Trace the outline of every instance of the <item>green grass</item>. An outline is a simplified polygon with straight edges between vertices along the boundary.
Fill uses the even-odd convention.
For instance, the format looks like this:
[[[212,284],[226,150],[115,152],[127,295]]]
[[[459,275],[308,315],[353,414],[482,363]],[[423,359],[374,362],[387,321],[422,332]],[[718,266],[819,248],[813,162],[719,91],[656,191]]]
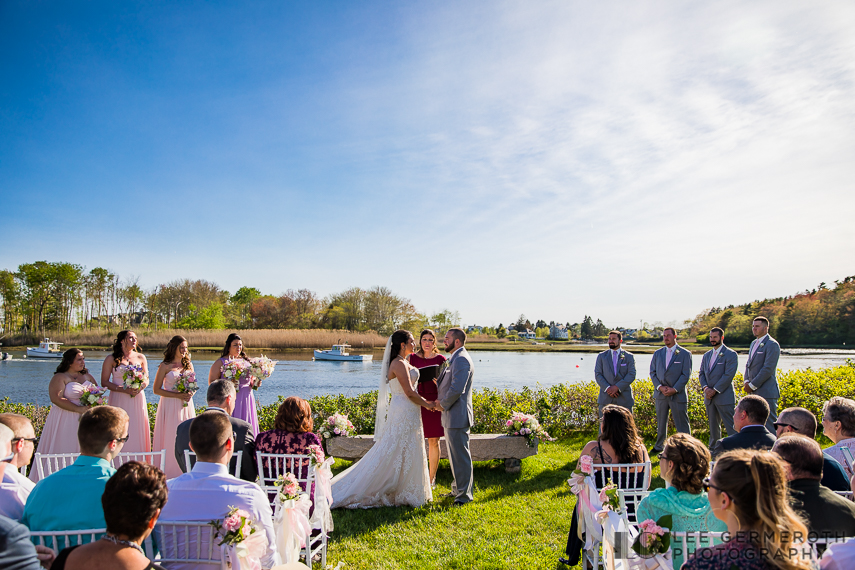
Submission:
[[[475,483],[474,502],[462,507],[451,507],[452,499],[439,496],[450,491],[451,477],[447,461],[441,461],[434,493],[435,501],[421,508],[380,508],[364,510],[333,510],[335,529],[331,536],[328,551],[328,563],[334,566],[343,560],[347,569],[421,569],[425,568],[472,569],[556,569],[558,557],[563,555],[575,500],[566,482],[575,467],[584,444],[597,436],[593,433],[582,433],[540,446],[538,455],[523,460],[521,473],[506,474],[503,460],[475,463],[474,477]],[[665,485],[658,477],[658,462],[654,462],[654,488]],[[351,463],[338,460],[333,471],[339,472]]]

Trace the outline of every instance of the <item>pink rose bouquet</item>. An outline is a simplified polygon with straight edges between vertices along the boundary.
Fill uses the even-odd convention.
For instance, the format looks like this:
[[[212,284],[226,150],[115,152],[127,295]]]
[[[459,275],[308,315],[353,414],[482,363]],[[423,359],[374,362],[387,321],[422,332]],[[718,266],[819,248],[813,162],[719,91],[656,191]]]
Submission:
[[[147,379],[143,367],[139,365],[128,364],[117,367],[122,370],[123,386],[125,389],[142,390]]]
[[[107,389],[96,387],[98,386],[90,386],[85,389],[80,398],[81,405],[91,408],[93,407],[107,404]]]
[[[252,388],[256,391],[263,381],[270,377],[272,374],[278,361],[274,361],[263,355],[261,356],[250,360],[250,373],[253,379],[252,382]]]
[[[236,390],[240,388],[241,380],[248,376],[250,374],[251,366],[248,361],[239,358],[228,361],[223,367],[223,377],[231,381],[235,386]]]
[[[179,378],[175,385],[176,392],[193,394],[199,389],[196,377],[195,372],[190,370],[182,370],[179,375]],[[183,407],[187,407],[189,402],[183,402]]]
[[[327,418],[327,420],[322,427],[322,434],[325,439],[328,439],[335,436],[351,436],[355,434],[355,428],[346,415],[338,413],[335,414]]]
[[[289,472],[284,475],[280,475],[274,483],[274,484],[278,489],[278,496],[282,502],[298,499],[303,491],[295,475]]]
[[[655,522],[651,519],[644,520],[639,525],[639,534],[632,546],[633,551],[642,556],[648,557],[666,553],[670,547],[670,528],[672,525],[672,515],[665,515]]]
[[[514,412],[509,420],[505,421],[506,433],[513,436],[522,436],[526,438],[528,446],[533,447],[540,441],[554,441],[539,423],[537,419],[530,415],[519,412]]]
[[[259,531],[259,529],[252,519],[250,514],[245,510],[234,507],[230,507],[230,509],[222,521],[218,520],[210,521],[210,525],[216,530],[216,535],[220,540],[219,545],[236,545],[248,539],[253,534]]]

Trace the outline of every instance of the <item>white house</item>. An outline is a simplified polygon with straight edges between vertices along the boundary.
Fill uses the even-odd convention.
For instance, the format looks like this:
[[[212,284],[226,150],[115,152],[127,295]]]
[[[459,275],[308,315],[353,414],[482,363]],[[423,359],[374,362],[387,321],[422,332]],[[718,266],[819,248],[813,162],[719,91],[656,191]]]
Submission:
[[[518,334],[519,338],[530,339],[535,339],[536,337],[536,333],[530,329],[525,329],[527,330],[518,332]]]
[[[561,324],[550,326],[550,335],[553,339],[560,340],[565,340],[569,338],[569,335],[566,327]]]

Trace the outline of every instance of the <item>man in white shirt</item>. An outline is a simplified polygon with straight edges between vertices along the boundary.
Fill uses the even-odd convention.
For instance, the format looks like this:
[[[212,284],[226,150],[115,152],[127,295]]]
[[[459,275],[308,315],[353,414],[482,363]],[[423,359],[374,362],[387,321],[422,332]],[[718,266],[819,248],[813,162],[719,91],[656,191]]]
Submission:
[[[197,461],[191,471],[167,482],[169,497],[160,517],[160,522],[179,521],[201,521],[222,520],[233,506],[249,512],[253,520],[261,527],[267,536],[268,546],[261,560],[262,567],[268,569],[276,565],[277,559],[271,507],[267,496],[258,485],[238,479],[228,473],[228,465],[234,451],[234,433],[227,415],[220,413],[203,413],[194,419],[190,427],[190,446],[197,456]],[[170,564],[170,568],[176,570],[195,570],[195,565],[189,564]],[[215,557],[219,558],[219,548],[215,546]],[[207,544],[202,544],[203,551],[207,550]]]
[[[34,453],[36,437],[31,421],[23,415],[12,413],[0,414],[0,423],[13,431],[13,437],[11,443],[13,456],[0,481],[0,514],[20,522],[27,498],[36,484],[19,472],[20,468],[29,465]]]

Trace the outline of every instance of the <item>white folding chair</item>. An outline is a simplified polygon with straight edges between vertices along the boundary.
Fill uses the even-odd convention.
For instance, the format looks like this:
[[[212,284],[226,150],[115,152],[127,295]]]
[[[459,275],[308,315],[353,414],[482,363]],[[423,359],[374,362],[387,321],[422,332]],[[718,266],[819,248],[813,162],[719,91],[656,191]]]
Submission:
[[[25,466],[21,466],[19,469],[20,474],[26,477],[27,475],[27,465],[23,465]]]
[[[48,454],[42,454],[37,452],[34,456],[33,463],[37,471],[40,480],[72,464],[80,454],[76,453]]]
[[[122,465],[131,461],[136,461],[148,463],[158,468],[162,471],[165,471],[165,450],[154,452],[120,452],[111,462],[114,468],[118,469]]]
[[[652,470],[651,461],[641,463],[613,464],[593,464],[594,479],[597,480],[596,473],[600,472],[600,489],[611,481],[620,489],[630,492],[648,491]],[[599,543],[595,543],[591,550],[583,552],[582,563],[584,570],[590,568],[597,570],[602,566],[602,560]]]
[[[257,452],[256,455],[260,486],[271,498],[271,506],[274,506],[277,488],[274,484],[278,477],[287,473],[292,473],[307,493],[311,494],[314,481],[314,470],[311,465],[309,456],[294,454],[274,454]],[[327,530],[321,527],[313,527],[313,530],[321,530],[320,534],[307,540],[304,554],[307,565],[311,565],[311,560],[315,555],[320,554],[322,567],[326,567],[327,535]],[[315,485],[315,495],[319,491]],[[314,505],[315,497],[311,496]]]
[[[834,491],[834,492],[842,497],[847,499],[851,501],[851,500],[855,500],[855,497],[853,497],[853,492],[851,491]]]
[[[198,521],[158,521],[155,527],[156,542],[159,548],[160,556],[156,562],[168,568],[170,563],[185,563],[197,566],[209,566],[219,568],[221,564],[220,548],[216,545],[215,530],[208,522]]]
[[[88,543],[97,540],[106,533],[106,528],[100,529],[73,530],[67,531],[31,531],[30,534],[34,544],[44,546],[53,550],[55,554],[65,548]]]
[[[621,511],[627,515],[627,519],[630,524],[634,524],[638,523],[636,511],[639,503],[650,494],[650,491],[629,491],[621,489],[618,492],[620,503]],[[628,506],[632,506],[632,513],[629,512]]]
[[[229,472],[234,476],[239,478],[240,476],[243,450],[239,450],[233,454],[235,461],[234,466],[234,472]],[[195,453],[189,450],[184,450],[185,460],[185,464],[188,473],[190,471],[195,463],[196,455]],[[191,464],[191,458],[193,459]]]

